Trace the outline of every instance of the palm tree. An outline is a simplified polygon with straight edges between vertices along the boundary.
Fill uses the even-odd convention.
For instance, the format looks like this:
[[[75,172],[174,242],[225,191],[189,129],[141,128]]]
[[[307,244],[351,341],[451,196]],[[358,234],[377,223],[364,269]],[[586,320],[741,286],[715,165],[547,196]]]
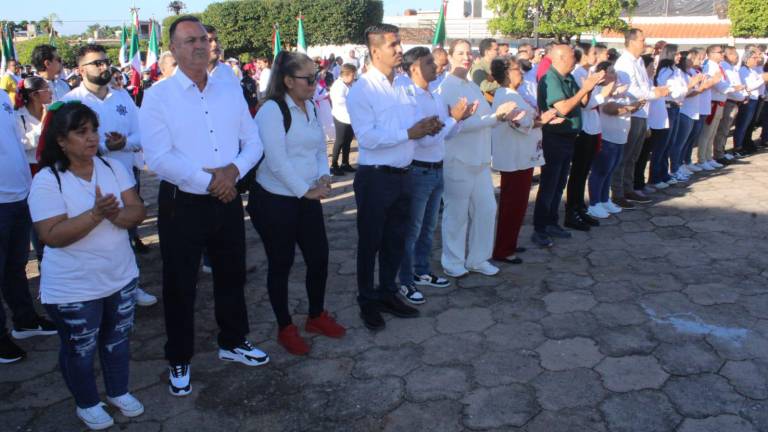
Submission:
[[[169,11],[173,13],[178,16],[186,7],[185,3],[181,1],[175,0],[169,3],[167,7]]]
[[[62,25],[62,21],[60,19],[54,12],[45,17],[39,20],[37,24],[40,32],[50,35],[56,34],[55,33],[54,25]]]

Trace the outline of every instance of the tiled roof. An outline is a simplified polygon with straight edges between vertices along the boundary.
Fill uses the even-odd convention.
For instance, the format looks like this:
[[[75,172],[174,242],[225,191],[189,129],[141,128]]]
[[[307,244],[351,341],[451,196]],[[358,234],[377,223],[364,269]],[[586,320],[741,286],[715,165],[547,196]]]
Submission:
[[[399,33],[402,42],[406,44],[430,44],[433,38],[434,32],[431,28],[415,28],[401,27]]]
[[[632,26],[643,30],[645,38],[667,38],[671,39],[678,38],[692,39],[699,38],[726,38],[730,36],[731,25],[727,23],[692,23],[688,24],[678,23],[654,24],[646,23],[633,23]],[[609,37],[622,37],[623,35],[619,33],[611,31],[605,31],[602,36]]]

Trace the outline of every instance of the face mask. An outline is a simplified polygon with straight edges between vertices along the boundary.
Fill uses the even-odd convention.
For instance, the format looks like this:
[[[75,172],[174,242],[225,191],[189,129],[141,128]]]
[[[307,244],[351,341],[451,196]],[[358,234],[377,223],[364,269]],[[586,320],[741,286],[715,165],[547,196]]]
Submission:
[[[112,75],[111,71],[107,69],[98,75],[94,76],[89,76],[89,81],[97,85],[102,86],[106,85],[110,83],[112,79]]]
[[[518,63],[523,71],[526,72],[530,71],[532,68],[532,63],[528,60],[520,59],[522,60],[518,60]]]

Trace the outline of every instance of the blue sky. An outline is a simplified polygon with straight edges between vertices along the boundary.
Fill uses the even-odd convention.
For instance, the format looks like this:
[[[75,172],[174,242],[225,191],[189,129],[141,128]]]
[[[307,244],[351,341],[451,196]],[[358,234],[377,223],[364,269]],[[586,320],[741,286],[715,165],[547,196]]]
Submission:
[[[4,0],[3,5],[0,9],[0,19],[4,19],[16,21],[27,20],[37,20],[51,13],[57,14],[62,22],[59,30],[64,34],[78,34],[83,32],[88,25],[95,23],[107,25],[121,25],[123,21],[130,24],[130,14],[129,9],[134,2],[140,8],[139,15],[142,20],[154,16],[159,20],[168,15],[166,7],[169,1],[165,0]],[[399,15],[406,8],[410,8],[435,10],[439,8],[442,0],[384,0],[385,15]],[[201,11],[214,0],[184,0],[190,12]]]

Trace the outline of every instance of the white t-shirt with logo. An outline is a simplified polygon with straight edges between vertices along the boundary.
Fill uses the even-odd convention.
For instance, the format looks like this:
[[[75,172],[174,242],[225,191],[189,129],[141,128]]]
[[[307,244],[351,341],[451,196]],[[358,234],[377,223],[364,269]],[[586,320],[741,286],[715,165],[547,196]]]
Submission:
[[[57,248],[45,246],[40,285],[42,304],[61,304],[86,301],[107,297],[125,286],[139,274],[131,247],[127,230],[116,226],[105,219],[81,239],[67,246]],[[100,188],[102,195],[113,194],[122,208],[121,192],[131,189],[134,185],[134,179],[119,161],[105,157],[106,163],[94,156],[94,173],[90,182],[76,176],[70,171],[58,172],[61,183],[61,188],[50,168],[43,169],[34,177],[28,201],[33,223],[64,214],[70,219],[91,209],[94,205],[96,184]]]

